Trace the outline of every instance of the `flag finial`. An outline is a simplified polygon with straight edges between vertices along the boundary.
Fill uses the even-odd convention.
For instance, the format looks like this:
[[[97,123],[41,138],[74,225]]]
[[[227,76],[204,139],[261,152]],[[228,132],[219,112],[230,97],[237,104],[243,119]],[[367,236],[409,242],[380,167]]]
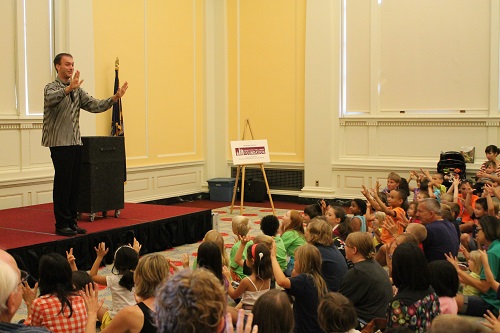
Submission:
[[[120,58],[116,57],[115,64],[115,70],[119,70],[119,59]]]

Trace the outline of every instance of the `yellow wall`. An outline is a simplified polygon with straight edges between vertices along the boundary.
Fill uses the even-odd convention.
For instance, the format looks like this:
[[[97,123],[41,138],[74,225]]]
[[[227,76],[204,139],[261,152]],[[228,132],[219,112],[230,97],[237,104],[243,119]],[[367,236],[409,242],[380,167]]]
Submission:
[[[203,38],[203,24],[204,2],[200,0],[186,1],[166,0],[125,2],[116,0],[93,1],[94,23],[96,84],[96,97],[111,96],[114,76],[114,61],[117,55],[120,59],[120,79],[129,81],[129,89],[123,100],[126,145],[128,166],[136,166],[175,163],[203,160],[204,115],[203,94],[204,87]],[[97,135],[109,135],[111,112],[99,116],[97,123]]]
[[[271,162],[303,162],[304,158],[304,61],[305,39],[305,0],[290,1],[286,0],[263,0],[227,1],[228,57],[228,119],[230,140],[241,140],[246,119],[250,120],[255,139],[268,139],[269,149],[271,153]],[[250,139],[248,130],[245,139]]]

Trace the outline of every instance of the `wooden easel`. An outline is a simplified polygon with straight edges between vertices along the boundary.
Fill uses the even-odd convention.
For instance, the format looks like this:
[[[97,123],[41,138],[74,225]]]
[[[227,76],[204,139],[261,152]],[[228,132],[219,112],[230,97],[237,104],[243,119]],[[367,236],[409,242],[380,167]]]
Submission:
[[[240,214],[244,213],[243,212],[244,197],[245,175],[246,164],[237,166],[236,178],[234,187],[233,191],[231,207],[230,213],[232,214],[235,200],[236,196],[240,172],[242,176],[241,187],[240,210]],[[269,200],[271,204],[273,215],[276,215],[275,209],[269,187],[264,165],[263,163],[259,163],[265,183],[268,195]],[[242,140],[245,140],[246,129],[248,128],[250,132],[251,137],[252,141],[254,138],[250,123],[248,118],[245,123],[244,132],[243,130]]]

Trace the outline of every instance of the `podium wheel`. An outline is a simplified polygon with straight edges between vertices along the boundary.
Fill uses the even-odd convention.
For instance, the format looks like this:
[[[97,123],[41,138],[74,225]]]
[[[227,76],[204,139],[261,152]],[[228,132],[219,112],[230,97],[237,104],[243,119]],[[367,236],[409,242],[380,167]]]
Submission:
[[[120,210],[115,210],[115,212],[114,217],[117,218],[120,216]]]
[[[91,213],[90,216],[90,222],[93,222],[95,219],[95,213]]]

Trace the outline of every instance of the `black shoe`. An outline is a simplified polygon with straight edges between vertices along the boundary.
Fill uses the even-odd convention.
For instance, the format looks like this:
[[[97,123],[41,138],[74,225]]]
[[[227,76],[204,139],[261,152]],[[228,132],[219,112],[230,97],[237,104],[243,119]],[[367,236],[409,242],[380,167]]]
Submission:
[[[56,233],[57,235],[66,236],[74,236],[78,233],[67,226],[66,228],[56,229]]]
[[[79,227],[75,224],[71,226],[70,227],[71,231],[72,230],[78,234],[84,234],[88,231],[87,230]]]

